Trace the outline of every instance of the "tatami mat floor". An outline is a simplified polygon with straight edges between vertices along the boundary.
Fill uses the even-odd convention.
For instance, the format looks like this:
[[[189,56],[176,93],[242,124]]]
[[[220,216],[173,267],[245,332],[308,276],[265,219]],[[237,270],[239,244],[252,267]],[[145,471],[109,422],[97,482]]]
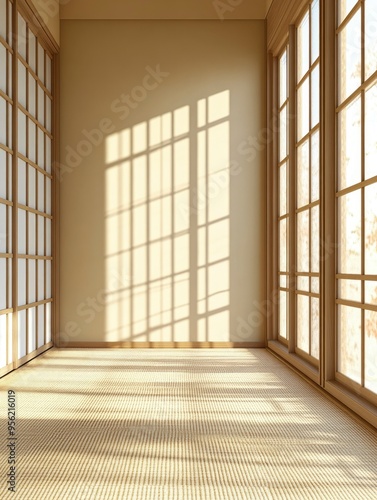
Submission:
[[[32,499],[106,499],[147,500],[268,499],[377,499],[377,437],[357,422],[263,349],[175,350],[57,350],[53,349],[16,372],[0,380],[1,413],[0,418],[1,439],[0,462],[1,473],[0,498]],[[8,448],[7,441],[6,403],[8,389],[15,389],[17,399],[17,493],[8,495],[6,481]]]

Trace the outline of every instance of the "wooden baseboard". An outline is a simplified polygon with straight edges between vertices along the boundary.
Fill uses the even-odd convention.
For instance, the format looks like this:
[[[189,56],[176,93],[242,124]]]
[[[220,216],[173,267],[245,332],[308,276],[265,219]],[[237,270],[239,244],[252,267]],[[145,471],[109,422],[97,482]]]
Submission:
[[[262,342],[70,342],[61,347],[64,348],[129,348],[127,349],[138,348],[264,348],[266,345]]]

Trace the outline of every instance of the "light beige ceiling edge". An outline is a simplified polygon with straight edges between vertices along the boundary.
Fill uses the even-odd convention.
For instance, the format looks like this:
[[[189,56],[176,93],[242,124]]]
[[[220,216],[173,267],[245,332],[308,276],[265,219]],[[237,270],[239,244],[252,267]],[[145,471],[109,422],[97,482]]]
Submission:
[[[247,19],[264,19],[273,0],[136,0],[60,0],[60,13],[61,19],[215,19]]]

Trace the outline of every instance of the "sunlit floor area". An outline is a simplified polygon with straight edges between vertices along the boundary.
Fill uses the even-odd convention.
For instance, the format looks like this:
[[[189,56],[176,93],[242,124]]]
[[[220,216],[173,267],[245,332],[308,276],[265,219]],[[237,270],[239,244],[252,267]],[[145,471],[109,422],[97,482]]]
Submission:
[[[63,350],[53,349],[1,380],[1,402],[7,401],[5,391],[12,389],[16,392],[17,408],[17,495],[17,499],[135,499],[139,500],[208,499],[377,499],[377,437],[264,349],[110,350]],[[3,434],[0,463],[3,472],[7,460],[5,411],[1,411],[0,423]]]

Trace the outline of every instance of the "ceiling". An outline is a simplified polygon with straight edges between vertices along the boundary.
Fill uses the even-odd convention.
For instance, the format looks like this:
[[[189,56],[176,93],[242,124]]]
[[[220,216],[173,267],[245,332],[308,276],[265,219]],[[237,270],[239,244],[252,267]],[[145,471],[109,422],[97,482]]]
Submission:
[[[273,0],[63,0],[60,7],[60,19],[234,19],[264,19]]]

